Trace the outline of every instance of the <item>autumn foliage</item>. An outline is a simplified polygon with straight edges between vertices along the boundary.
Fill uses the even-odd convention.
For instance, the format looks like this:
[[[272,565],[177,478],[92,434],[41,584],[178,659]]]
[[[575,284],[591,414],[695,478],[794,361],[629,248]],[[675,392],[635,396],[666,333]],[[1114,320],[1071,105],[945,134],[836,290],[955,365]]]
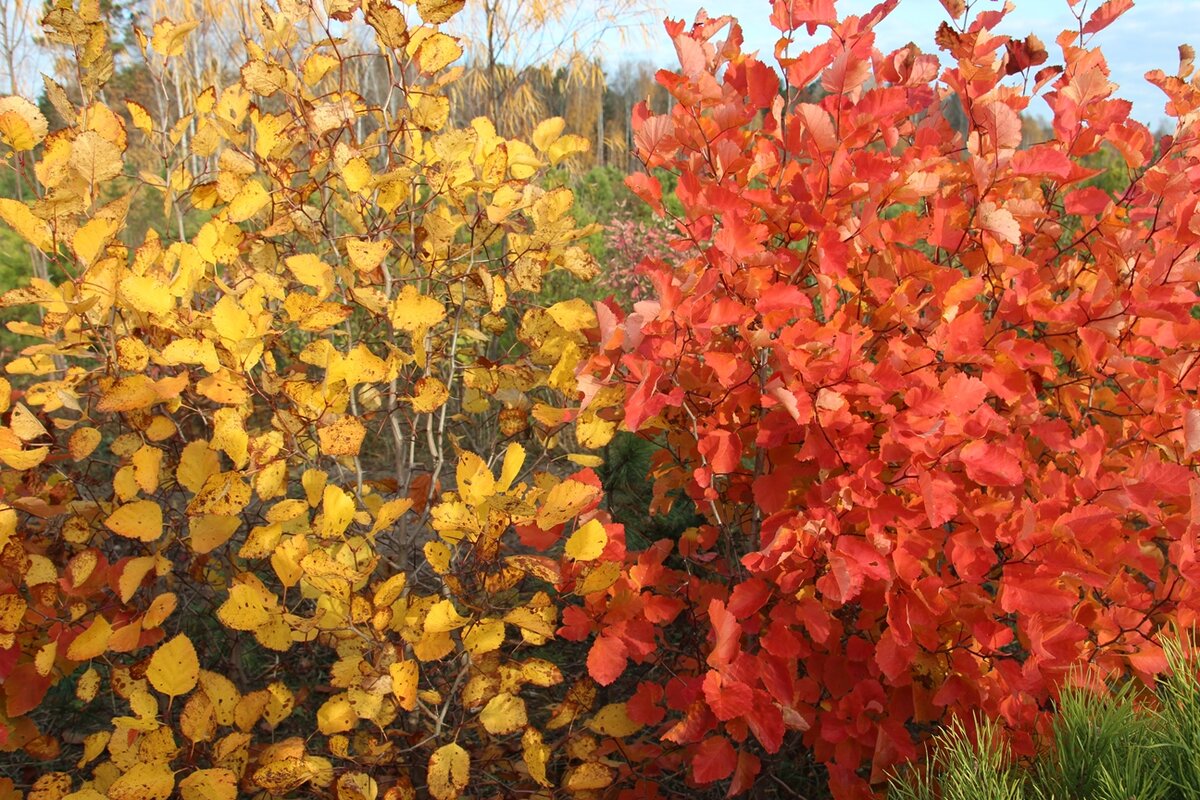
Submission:
[[[332,3],[320,14],[296,3],[260,9],[239,75],[188,98],[186,115],[112,97],[105,87],[113,67],[105,20],[96,3],[63,0],[42,21],[49,40],[73,53],[79,79],[69,87],[47,80],[55,126],[26,98],[0,100],[0,135],[36,201],[0,200],[0,215],[63,279],[35,279],[2,297],[5,307],[33,306],[40,321],[9,325],[35,341],[7,364],[0,384],[2,485],[0,489],[0,747],[45,765],[30,781],[40,796],[215,800],[253,793],[317,792],[340,798],[453,797],[509,784],[595,788],[614,777],[586,746],[553,752],[575,724],[596,726],[595,687],[583,673],[567,676],[538,649],[555,638],[561,566],[623,551],[595,511],[600,494],[591,457],[555,447],[595,313],[578,299],[541,307],[531,303],[548,271],[562,269],[585,280],[597,271],[571,214],[572,192],[539,188],[537,176],[588,146],[555,118],[536,126],[531,143],[501,138],[486,118],[450,130],[448,89],[461,44],[438,29],[463,3],[422,1],[407,12],[386,2]],[[146,66],[160,81],[183,52],[197,21],[161,19],[140,40]],[[126,224],[131,195],[151,192],[180,224],[131,243]],[[383,94],[358,94],[349,69],[362,59],[390,78]],[[330,29],[361,25],[370,45],[355,53]],[[548,548],[573,527],[562,553],[535,553],[526,539]],[[134,154],[149,151],[152,166],[133,170]],[[83,709],[82,724],[70,729],[66,709]],[[588,442],[588,422],[577,419],[575,441]]]
[[[670,675],[638,685],[635,717],[655,726],[662,740],[686,747],[696,781],[731,779],[734,791],[745,788],[791,732],[810,745],[839,797],[862,796],[898,762],[918,756],[921,733],[940,721],[981,712],[1011,725],[1018,749],[1030,751],[1058,687],[1073,669],[1098,679],[1131,672],[1149,681],[1166,666],[1156,636],[1166,625],[1192,626],[1198,609],[1196,452],[1200,447],[1196,200],[1199,96],[1187,50],[1177,75],[1150,72],[1178,126],[1158,142],[1115,96],[1094,37],[1131,4],[1112,0],[1059,36],[1057,65],[1038,39],[997,35],[1004,10],[964,17],[964,3],[945,3],[953,18],[937,31],[942,60],[909,47],[887,54],[875,50],[872,29],[897,3],[839,21],[832,2],[776,0],[771,20],[782,34],[776,55],[783,75],[741,49],[738,25],[727,18],[668,24],[682,67],[659,78],[678,102],[669,114],[635,113],[637,144],[646,165],[678,175],[680,258],[643,264],[657,294],[625,317],[613,305],[600,310],[601,341],[585,386],[625,385],[623,426],[664,442],[653,476],[665,504],[675,488],[694,499],[709,519],[666,552],[641,553],[615,586],[565,614],[564,636],[595,635],[589,666],[600,683],[616,682],[632,663],[660,664],[679,601],[709,629],[703,648],[671,655]],[[1128,186],[1116,197],[1080,183],[1093,174],[1079,162],[1102,147],[1116,149],[1128,169]],[[1053,139],[1022,148],[1020,118],[1037,94],[1052,112]],[[663,191],[654,176],[639,175],[629,185],[661,212]],[[948,123],[943,110],[957,101],[969,122],[965,136]],[[829,37],[807,52],[790,41],[801,30]]]
[[[681,66],[658,76],[675,101],[668,113],[634,112],[635,145],[648,169],[627,183],[676,233],[639,266],[653,294],[633,304],[537,300],[550,270],[595,275],[567,189],[542,189],[538,177],[588,146],[555,118],[537,126],[530,142],[502,139],[486,119],[448,127],[461,44],[439,30],[463,1],[418,0],[415,9],[375,0],[261,8],[238,80],[199,92],[182,117],[104,92],[113,66],[98,5],[58,0],[42,24],[78,63],[77,86],[46,85],[55,125],[28,99],[0,99],[0,136],[37,200],[0,200],[0,217],[61,275],[6,293],[0,304],[36,308],[38,321],[9,324],[33,339],[0,378],[0,678],[0,748],[48,766],[31,780],[42,797],[221,800],[258,792],[338,797],[668,796],[704,784],[741,794],[801,744],[825,767],[837,798],[866,797],[942,723],[982,713],[1006,723],[1018,752],[1032,752],[1067,676],[1153,678],[1165,669],[1159,631],[1194,625],[1200,607],[1198,382],[1200,95],[1187,57],[1176,75],[1153,72],[1177,129],[1157,142],[1114,92],[1095,38],[1131,3],[1108,0],[1055,43],[998,34],[1005,11],[975,13],[949,0],[936,55],[876,49],[873,29],[898,3],[839,20],[832,0],[774,0],[770,22],[781,32],[774,60],[746,54],[732,18],[666,23]],[[653,440],[655,509],[689,498],[706,520],[677,537],[634,547],[606,511],[597,453],[622,429]],[[129,240],[125,218],[131,192],[150,192],[197,225]],[[140,40],[148,68],[163,74],[195,25],[163,18]],[[1092,185],[1084,159],[1104,147],[1121,155],[1129,180],[1116,197]],[[1052,111],[1052,139],[1022,143],[1021,117],[1038,96]],[[353,59],[371,59],[388,77],[385,94],[358,93],[346,72]],[[58,712],[72,702],[102,721],[65,739]],[[374,45],[350,53],[337,25],[366,25]],[[156,168],[128,168],[133,143],[154,153]],[[662,174],[673,173],[681,216],[664,203]],[[968,122],[964,133],[946,119],[955,102]]]

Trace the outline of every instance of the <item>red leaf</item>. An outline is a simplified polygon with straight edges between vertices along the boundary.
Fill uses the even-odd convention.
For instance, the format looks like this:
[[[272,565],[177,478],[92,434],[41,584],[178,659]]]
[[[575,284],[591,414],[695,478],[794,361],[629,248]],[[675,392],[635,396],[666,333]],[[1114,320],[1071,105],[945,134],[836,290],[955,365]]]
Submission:
[[[53,671],[44,676],[38,674],[35,664],[29,661],[17,665],[5,680],[3,688],[6,695],[6,715],[11,718],[23,715],[39,706],[50,686],[53,676]]]
[[[976,440],[965,445],[960,452],[960,459],[964,465],[968,477],[983,486],[1016,486],[1022,484],[1024,480],[1020,462],[1010,450],[985,441]]]
[[[742,793],[750,789],[753,785],[756,777],[761,770],[761,762],[759,758],[750,752],[743,750],[738,752],[737,765],[727,795],[731,797]]]
[[[627,647],[620,638],[603,634],[594,641],[587,658],[588,672],[595,681],[602,686],[607,686],[613,683],[624,671],[627,661]]]
[[[814,33],[817,25],[836,23],[837,17],[834,0],[774,0],[773,4],[772,23],[777,29],[785,31],[796,29],[802,24],[806,24],[810,35]]]
[[[744,709],[744,716],[751,731],[768,753],[776,753],[781,747],[785,729],[782,712],[768,697],[765,693],[759,692]]]
[[[692,36],[687,34],[681,34],[672,38],[678,55],[682,71],[686,77],[694,79],[707,72],[708,61],[703,44]]]
[[[747,68],[747,87],[751,104],[758,108],[769,108],[779,94],[779,80],[776,72],[760,61],[755,60],[748,63]]]
[[[1190,456],[1200,449],[1200,409],[1188,409],[1185,414],[1184,426],[1185,448],[1185,456]]]
[[[768,231],[766,225],[749,223],[738,213],[726,213],[721,220],[721,229],[713,239],[715,247],[736,260],[741,260],[760,252]]]
[[[1107,27],[1120,16],[1135,6],[1133,0],[1107,0],[1092,13],[1082,29],[1084,35],[1095,33],[1100,31]]]
[[[737,755],[732,745],[726,737],[718,735],[707,738],[697,746],[692,761],[692,775],[695,781],[702,784],[725,779],[732,775],[737,764]]]
[[[1072,162],[1062,151],[1051,145],[1040,145],[1024,150],[1020,150],[1013,155],[1010,164],[1015,175],[1036,176],[1048,175],[1061,179],[1066,179],[1070,177],[1072,170]]]
[[[705,699],[713,713],[719,720],[726,721],[739,717],[748,712],[754,699],[754,692],[750,687],[740,682],[724,679],[719,671],[711,670],[705,676],[703,686]]]
[[[663,214],[662,197],[662,187],[657,178],[647,173],[639,172],[625,177],[626,186],[658,213]]]
[[[719,668],[731,663],[740,650],[742,627],[737,623],[735,618],[719,600],[711,600],[708,611],[710,621],[715,634],[715,641],[713,649],[706,660],[710,667]]]
[[[1064,198],[1064,207],[1068,214],[1084,216],[1097,215],[1103,213],[1113,200],[1108,193],[1095,186],[1088,186],[1070,192]]]
[[[928,519],[931,526],[938,527],[953,519],[959,509],[959,502],[954,493],[954,485],[948,478],[941,476],[936,478],[927,472],[921,472],[918,481],[921,491],[923,505]]]
[[[647,726],[656,725],[664,719],[666,711],[661,704],[664,694],[664,690],[662,686],[642,680],[638,685],[636,692],[626,703],[626,711],[631,720]]]
[[[741,458],[741,442],[732,432],[718,429],[705,434],[699,444],[699,452],[707,458],[710,467],[714,473],[725,474],[734,472],[740,464]]]
[[[731,594],[728,606],[728,611],[733,614],[736,619],[743,620],[757,612],[769,599],[771,592],[771,586],[765,581],[755,576],[735,586]]]

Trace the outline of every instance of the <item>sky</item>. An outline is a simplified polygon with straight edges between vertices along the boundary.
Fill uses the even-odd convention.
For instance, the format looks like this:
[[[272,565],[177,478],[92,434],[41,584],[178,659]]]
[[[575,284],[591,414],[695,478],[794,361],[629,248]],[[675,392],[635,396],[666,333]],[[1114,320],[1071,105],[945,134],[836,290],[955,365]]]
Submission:
[[[1156,67],[1173,74],[1178,65],[1178,45],[1188,43],[1200,49],[1200,0],[1136,0],[1133,8],[1093,40],[1103,49],[1111,70],[1111,80],[1120,86],[1115,95],[1133,102],[1133,116],[1154,128],[1166,120],[1163,94],[1142,77]],[[666,16],[692,21],[697,10],[703,7],[712,17],[729,14],[738,18],[743,28],[746,50],[757,50],[769,62],[779,33],[769,24],[770,0],[659,0]],[[938,0],[901,0],[897,10],[877,28],[877,47],[886,51],[914,42],[925,52],[939,55],[945,65],[948,55],[938,50],[932,41],[935,29],[948,15]],[[1050,63],[1062,63],[1054,39],[1066,27],[1078,27],[1067,0],[1014,0],[1015,10],[1007,16],[998,31],[1022,38],[1031,32],[1039,36],[1050,51]],[[652,26],[646,43],[627,41],[607,49],[606,58],[648,60],[663,68],[678,65],[674,50],[661,26]],[[837,7],[840,16],[865,13],[876,4],[876,0],[838,0]],[[1001,0],[976,0],[972,10],[992,10],[1002,6]],[[1050,116],[1047,105],[1037,100],[1029,107],[1033,115],[1046,119]],[[1101,3],[1097,0],[1078,1],[1075,13],[1083,6],[1085,16]]]

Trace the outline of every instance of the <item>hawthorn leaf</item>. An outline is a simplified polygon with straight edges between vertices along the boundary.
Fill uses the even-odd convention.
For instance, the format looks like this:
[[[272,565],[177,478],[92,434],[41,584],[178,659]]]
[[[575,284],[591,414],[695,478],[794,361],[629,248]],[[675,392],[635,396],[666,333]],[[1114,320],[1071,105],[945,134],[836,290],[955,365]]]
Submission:
[[[507,692],[502,692],[489,700],[480,713],[480,721],[486,731],[494,735],[506,735],[521,729],[528,723],[524,700]]]
[[[431,794],[437,800],[455,800],[468,785],[470,777],[470,755],[456,743],[449,743],[438,748],[429,758],[428,771],[428,787]]]
[[[187,694],[195,688],[199,677],[199,663],[195,648],[189,638],[181,633],[159,647],[151,658],[146,673],[146,677],[154,688],[163,694],[173,697]]]

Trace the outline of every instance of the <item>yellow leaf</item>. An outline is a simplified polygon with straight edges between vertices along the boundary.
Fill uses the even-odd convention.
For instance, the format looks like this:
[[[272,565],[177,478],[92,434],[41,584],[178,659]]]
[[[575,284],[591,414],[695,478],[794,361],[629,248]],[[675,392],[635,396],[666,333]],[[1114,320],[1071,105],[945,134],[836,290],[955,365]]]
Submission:
[[[353,310],[351,307],[334,302],[318,302],[315,296],[300,291],[287,294],[284,305],[288,315],[288,321],[295,323],[302,330],[312,332],[320,332],[340,323],[350,316]]]
[[[608,767],[598,762],[586,762],[575,767],[568,771],[563,783],[564,787],[571,792],[602,789],[610,785],[614,777],[612,770]]]
[[[49,453],[49,448],[44,446],[27,450],[23,450],[16,447],[11,448],[0,445],[0,460],[12,469],[20,471],[32,469],[42,463]],[[16,444],[14,435],[14,444]]]
[[[376,513],[376,518],[371,531],[373,535],[391,526],[405,513],[414,506],[411,498],[401,498],[389,501],[383,504]]]
[[[350,731],[355,727],[358,721],[358,717],[347,695],[343,693],[335,696],[326,701],[317,711],[318,728],[323,734],[328,735]]]
[[[349,191],[359,193],[365,190],[369,190],[373,175],[368,162],[363,157],[355,157],[348,160],[341,168],[340,174]]]
[[[146,677],[152,686],[161,693],[173,697],[187,694],[195,688],[199,675],[199,663],[195,649],[189,638],[183,634],[178,634],[166,643],[160,646],[152,656],[146,672]]]
[[[143,582],[147,574],[156,566],[154,557],[148,556],[132,558],[126,561],[117,583],[118,593],[123,603],[128,603]]]
[[[255,59],[244,64],[241,68],[241,81],[243,86],[252,93],[266,97],[271,95],[287,87],[289,74],[287,70],[278,64]]]
[[[314,86],[327,74],[329,70],[338,65],[338,60],[333,57],[323,53],[314,53],[304,60],[302,74],[305,84],[310,87]]]
[[[565,120],[560,117],[553,117],[540,122],[536,127],[532,136],[532,142],[539,151],[544,152],[561,136],[565,126]]]
[[[156,597],[151,603],[142,619],[142,625],[144,629],[151,629],[159,627],[170,615],[176,608],[178,601],[177,595],[169,591]]]
[[[576,584],[575,593],[582,596],[605,590],[612,585],[619,579],[622,569],[621,563],[614,561],[603,561],[593,567],[586,575],[582,581]]]
[[[97,132],[89,130],[77,136],[72,145],[68,165],[88,184],[96,186],[120,174],[123,168],[121,148]]]
[[[52,248],[52,237],[50,227],[46,221],[37,217],[25,203],[12,199],[0,198],[0,219],[4,222],[26,241],[45,252]]]
[[[378,786],[376,781],[363,772],[347,772],[340,775],[337,782],[337,800],[377,800],[378,794]]]
[[[494,735],[504,735],[512,733],[524,727],[527,722],[526,708],[523,699],[506,692],[502,692],[491,699],[485,706],[480,714],[480,720],[485,730]]]
[[[427,75],[431,75],[441,71],[462,56],[463,51],[457,40],[443,33],[427,28],[419,28],[412,35],[407,50],[409,54],[415,58],[420,71]]]
[[[263,718],[269,726],[273,728],[277,726],[291,714],[295,708],[296,698],[289,688],[281,682],[277,681],[267,687],[269,698],[263,713]]]
[[[324,471],[313,469],[306,469],[301,477],[301,485],[304,490],[306,499],[310,507],[314,508],[321,503],[328,476]]]
[[[370,272],[376,269],[391,250],[393,246],[390,241],[374,241],[354,239],[348,239],[346,243],[347,254],[351,264],[355,270],[362,272]]]
[[[503,644],[505,637],[505,625],[503,621],[498,619],[484,619],[472,625],[463,632],[462,638],[465,649],[476,657],[498,650]]]
[[[73,460],[80,461],[92,454],[101,441],[102,436],[97,429],[88,427],[79,429],[73,432],[68,441],[68,450]]]
[[[407,572],[396,572],[376,588],[372,601],[375,608],[380,609],[390,606],[398,599],[407,581]]]
[[[470,757],[466,750],[454,742],[437,749],[429,759],[427,780],[429,791],[436,800],[456,800],[469,783],[470,771]]]
[[[126,108],[133,122],[135,127],[142,131],[145,135],[149,136],[153,134],[153,121],[147,109],[139,103],[129,100],[125,101]]]
[[[575,427],[576,440],[580,446],[590,449],[597,449],[609,443],[615,434],[616,430],[616,423],[602,418],[597,414],[595,409],[589,408],[581,412]]]
[[[434,298],[421,294],[412,284],[406,284],[395,300],[389,314],[393,327],[401,331],[412,332],[426,329],[442,321],[446,315],[445,306]]]
[[[241,583],[231,587],[228,599],[217,609],[217,616],[221,623],[232,630],[253,631],[269,622],[274,605],[264,592],[249,584]]]
[[[444,599],[434,604],[429,610],[425,620],[424,629],[426,633],[436,633],[447,632],[462,627],[469,622],[469,618],[459,615],[451,600]]]
[[[564,187],[559,187],[540,196],[534,203],[530,212],[536,226],[540,228],[553,226],[568,215],[574,203],[574,197],[571,191]]]
[[[413,711],[416,707],[419,667],[418,662],[412,659],[391,664],[389,670],[392,681],[392,690],[400,707],[407,711]]]
[[[322,300],[330,295],[333,290],[333,272],[331,267],[323,262],[315,254],[301,254],[285,258],[285,264],[300,283],[317,289],[317,299]]]
[[[425,543],[423,550],[427,561],[434,572],[440,575],[444,575],[449,572],[450,562],[452,553],[448,546],[442,542],[438,541],[430,541]]]
[[[250,179],[239,191],[231,201],[227,209],[227,214],[231,222],[239,223],[250,219],[270,202],[270,195],[264,187],[256,181]]]
[[[88,667],[76,683],[75,694],[77,699],[84,703],[90,703],[96,696],[100,687],[101,679],[99,672],[93,667]]]
[[[607,704],[599,710],[587,723],[587,727],[594,732],[603,735],[615,737],[623,737],[631,735],[641,729],[643,725],[629,718],[625,702]]]
[[[213,414],[213,433],[210,445],[212,449],[223,452],[230,458],[236,468],[242,469],[246,464],[248,459],[249,436],[245,430],[242,418],[238,411],[232,408],[220,408]]]
[[[584,137],[572,134],[560,138],[548,148],[547,153],[552,165],[556,166],[564,159],[574,154],[586,152],[590,149],[590,141]]]
[[[239,246],[244,238],[241,230],[229,220],[218,217],[210,220],[203,225],[194,240],[195,247],[202,259],[211,264],[229,264],[235,262],[239,255]],[[217,307],[213,307],[214,323],[217,315]]]
[[[496,483],[495,488],[496,492],[507,492],[519,473],[525,459],[526,451],[520,444],[513,442],[508,445],[501,470],[500,476]]]
[[[119,297],[123,304],[142,313],[165,315],[175,308],[175,298],[161,281],[151,276],[131,275],[121,280],[119,287]]]
[[[235,800],[238,794],[237,777],[231,770],[222,768],[202,769],[191,773],[180,782],[179,789],[182,800]]]
[[[593,560],[600,556],[608,542],[608,537],[603,525],[597,520],[593,519],[576,529],[566,543],[564,551],[567,557],[578,561],[586,561]]]
[[[512,625],[519,630],[523,638],[531,644],[539,645],[555,636],[555,626],[542,615],[527,607],[521,606],[509,611],[504,617],[504,621]]]
[[[449,99],[445,96],[416,91],[411,91],[409,95],[410,101],[410,120],[419,128],[426,131],[435,131],[441,129],[448,121],[450,109]]]
[[[48,122],[37,106],[25,98],[17,96],[0,97],[0,138],[15,151],[24,151],[31,150],[44,140],[48,131]]]
[[[67,651],[67,658],[73,661],[87,661],[102,655],[107,649],[113,630],[108,620],[97,613],[88,627],[72,641]]]
[[[229,515],[241,513],[250,499],[251,489],[238,472],[224,472],[211,475],[187,507],[187,513],[191,516],[206,514],[218,514]]]
[[[154,24],[152,44],[153,49],[162,55],[169,57],[178,56],[183,53],[187,35],[199,25],[198,21],[190,21],[178,24],[168,19],[162,19]]]
[[[440,24],[446,22],[461,10],[465,4],[465,0],[417,0],[418,11],[424,21],[431,24]]]
[[[556,303],[546,310],[555,323],[565,330],[573,332],[597,327],[597,317],[589,304],[581,299],[576,298]]]
[[[529,771],[530,775],[539,785],[550,788],[551,784],[546,775],[546,768],[550,754],[550,748],[544,744],[541,732],[535,728],[528,727],[522,737],[523,759]]]
[[[442,406],[449,398],[449,392],[445,384],[435,377],[426,377],[418,380],[414,387],[416,392],[410,399],[414,412],[419,413],[432,413]]]
[[[460,496],[465,503],[474,506],[478,506],[491,496],[495,490],[495,480],[486,463],[478,455],[465,450],[460,456],[456,471],[457,489]]]
[[[580,466],[592,468],[601,466],[604,462],[603,457],[594,455],[580,454],[572,453],[567,455],[567,459],[573,463]]]
[[[276,115],[262,112],[258,109],[252,109],[250,117],[255,133],[254,153],[261,159],[269,159],[275,154],[276,148],[285,149],[291,147],[291,141],[283,135],[284,131],[292,121],[289,115]]]
[[[536,517],[537,524],[543,530],[548,530],[573,518],[590,506],[599,496],[600,490],[593,486],[568,478],[552,488],[542,503]]]
[[[322,513],[317,522],[316,527],[317,533],[324,538],[337,538],[343,534],[355,516],[356,504],[353,496],[338,487],[326,486],[323,493]]]
[[[10,418],[9,425],[14,434],[23,442],[29,442],[50,435],[45,427],[24,403],[18,402],[13,408]]]
[[[287,462],[281,458],[268,464],[259,471],[255,478],[255,490],[263,501],[286,494]]]
[[[208,373],[216,373],[220,368],[220,361],[213,342],[207,339],[202,340],[188,337],[169,342],[160,353],[163,363],[170,365],[189,364],[198,364],[203,366]]]
[[[57,653],[57,640],[53,640],[40,648],[34,659],[35,669],[40,676],[44,676],[48,675],[54,664]]]
[[[318,437],[322,454],[333,456],[354,456],[358,455],[367,431],[362,423],[355,416],[343,416],[332,424],[318,429]]]
[[[200,440],[193,440],[186,445],[182,452],[176,472],[177,481],[188,490],[194,493],[200,492],[205,483],[210,477],[218,472],[220,465],[219,455],[210,448],[207,442]]]
[[[143,372],[148,365],[150,354],[149,349],[142,340],[131,337],[124,337],[116,342],[117,365],[123,370],[133,372]]]
[[[119,535],[145,542],[153,542],[160,538],[163,532],[163,520],[161,507],[155,501],[143,500],[125,504],[120,507],[104,521],[105,526]]]

